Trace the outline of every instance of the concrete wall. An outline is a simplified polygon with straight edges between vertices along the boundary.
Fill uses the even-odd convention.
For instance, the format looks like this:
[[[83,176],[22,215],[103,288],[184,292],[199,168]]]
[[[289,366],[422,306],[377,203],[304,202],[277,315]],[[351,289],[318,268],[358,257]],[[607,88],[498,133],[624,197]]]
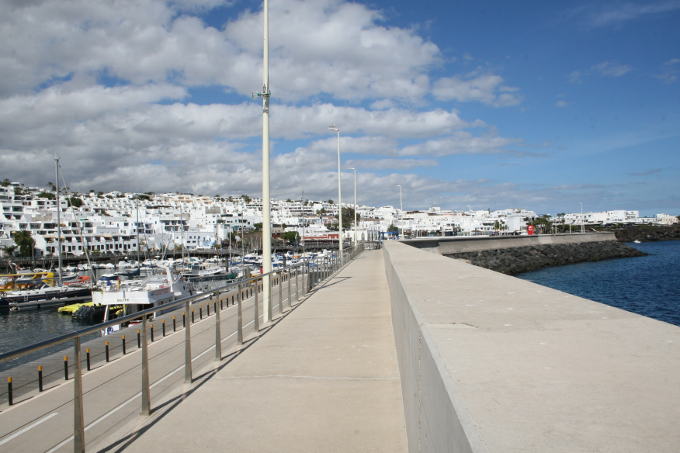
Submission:
[[[677,452],[680,444],[680,328],[664,323],[411,247],[395,241],[385,241],[384,256],[391,297],[394,330],[400,369],[410,452]]]
[[[520,236],[462,237],[448,237],[405,240],[401,242],[417,248],[425,249],[443,255],[457,253],[518,247],[552,244],[567,244],[589,242],[616,241],[615,233],[587,233],[583,234],[566,234],[548,235]]]

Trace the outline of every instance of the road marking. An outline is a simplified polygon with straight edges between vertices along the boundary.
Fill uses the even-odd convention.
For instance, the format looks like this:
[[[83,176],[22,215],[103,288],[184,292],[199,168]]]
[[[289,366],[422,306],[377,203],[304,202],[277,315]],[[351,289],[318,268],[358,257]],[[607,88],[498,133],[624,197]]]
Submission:
[[[11,435],[4,437],[0,442],[0,446],[1,446],[17,437],[42,423],[43,423],[59,414],[56,412],[47,415],[37,420],[31,424],[26,426],[20,430],[16,432]]]

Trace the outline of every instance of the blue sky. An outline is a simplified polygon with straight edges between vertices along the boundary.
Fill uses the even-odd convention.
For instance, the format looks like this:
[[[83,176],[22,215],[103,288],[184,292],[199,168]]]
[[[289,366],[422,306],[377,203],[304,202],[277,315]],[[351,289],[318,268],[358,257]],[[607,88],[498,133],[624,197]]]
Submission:
[[[359,168],[359,202],[376,205],[398,204],[398,184],[403,185],[406,208],[495,209],[518,207],[549,213],[578,211],[581,201],[585,210],[636,209],[645,214],[664,212],[680,215],[680,111],[680,1],[534,2],[446,2],[307,0],[271,0],[272,195],[284,198],[336,198],[335,138],[326,127],[334,122],[341,130],[344,167]],[[0,6],[6,24],[0,28],[0,112],[1,176],[43,186],[52,179],[52,154],[61,155],[68,185],[77,190],[183,191],[207,194],[260,193],[260,107],[249,95],[261,87],[261,2],[233,0],[128,0],[104,1],[12,0]],[[346,172],[344,197],[350,197],[351,177]]]

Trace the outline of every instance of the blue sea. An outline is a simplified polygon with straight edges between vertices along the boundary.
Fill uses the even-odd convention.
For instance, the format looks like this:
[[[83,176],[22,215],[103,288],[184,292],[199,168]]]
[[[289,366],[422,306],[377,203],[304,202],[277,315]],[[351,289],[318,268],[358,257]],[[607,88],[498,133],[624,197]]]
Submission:
[[[572,294],[680,326],[680,241],[666,241],[635,244],[627,244],[649,254],[643,257],[627,258],[585,263],[549,268],[517,275],[517,277]]]

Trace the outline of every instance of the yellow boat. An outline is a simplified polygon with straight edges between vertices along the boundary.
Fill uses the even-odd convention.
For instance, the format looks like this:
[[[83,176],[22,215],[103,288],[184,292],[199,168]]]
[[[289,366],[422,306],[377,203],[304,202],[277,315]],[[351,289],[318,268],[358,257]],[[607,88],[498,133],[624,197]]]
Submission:
[[[58,313],[66,314],[71,315],[81,307],[84,306],[92,306],[95,304],[94,303],[90,301],[91,302],[77,303],[64,306],[58,308]]]

